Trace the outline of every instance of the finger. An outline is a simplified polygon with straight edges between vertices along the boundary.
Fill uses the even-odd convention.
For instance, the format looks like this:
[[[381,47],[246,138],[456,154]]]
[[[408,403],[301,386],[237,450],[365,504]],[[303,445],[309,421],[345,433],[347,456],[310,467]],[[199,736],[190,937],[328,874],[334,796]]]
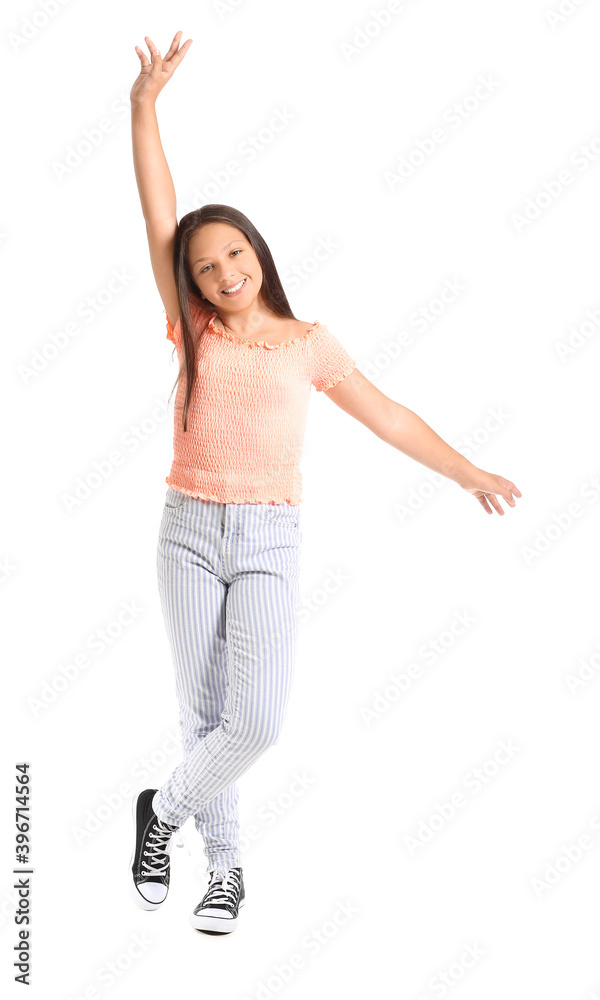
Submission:
[[[192,43],[192,39],[188,39],[184,44],[170,59],[171,65],[175,68],[179,65],[189,48]]]
[[[152,67],[151,72],[157,76],[161,74],[162,68],[162,58],[159,50],[154,45],[151,50],[151,55]]]
[[[523,495],[521,493],[515,485],[515,484],[510,481],[504,479],[500,479],[500,482],[507,487],[511,494],[520,497]]]
[[[183,33],[180,29],[175,35],[172,42],[170,47],[164,58],[165,60],[170,58],[177,53],[179,47],[179,43]]]
[[[494,508],[499,514],[503,516],[504,512],[495,494],[489,494],[489,498],[491,503]]]
[[[499,486],[494,492],[503,497],[510,506],[516,505],[510,490],[511,483],[502,477],[500,476],[494,476],[495,479]]]
[[[162,61],[159,48],[158,48],[149,36],[145,36],[145,40],[148,46],[153,63],[153,66],[156,62],[160,63]]]
[[[492,511],[487,502],[485,495],[480,497],[476,497],[476,498],[480,503],[487,513],[491,514],[493,512]]]
[[[136,44],[135,50],[138,55],[140,59],[142,68],[146,66],[151,65],[145,54]]]
[[[168,59],[177,51],[178,45],[177,37],[183,33],[180,31],[175,34],[173,39],[169,48],[165,54],[164,61]]]

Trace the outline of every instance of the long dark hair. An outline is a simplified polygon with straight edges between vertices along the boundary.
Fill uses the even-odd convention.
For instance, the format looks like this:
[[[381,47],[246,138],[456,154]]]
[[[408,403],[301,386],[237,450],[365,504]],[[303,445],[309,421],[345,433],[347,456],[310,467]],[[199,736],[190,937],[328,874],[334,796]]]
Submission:
[[[191,302],[201,314],[200,335],[204,332],[211,316],[219,308],[212,305],[201,293],[193,278],[188,259],[188,248],[191,237],[208,223],[217,222],[227,223],[241,231],[254,249],[262,270],[262,282],[260,293],[267,307],[279,316],[295,319],[284,291],[268,245],[252,223],[241,211],[225,204],[208,204],[183,216],[178,225],[175,239],[173,261],[175,279],[181,312],[180,317],[181,337],[184,355],[172,393],[184,375],[187,383],[183,411],[183,430],[187,431],[187,419],[195,374],[196,354],[192,331],[196,327],[190,306]]]

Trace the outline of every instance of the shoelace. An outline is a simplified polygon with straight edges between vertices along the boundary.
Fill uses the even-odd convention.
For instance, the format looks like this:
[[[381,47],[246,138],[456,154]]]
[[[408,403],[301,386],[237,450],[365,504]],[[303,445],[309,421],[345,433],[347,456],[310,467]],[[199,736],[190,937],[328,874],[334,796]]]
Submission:
[[[213,871],[209,888],[204,900],[203,906],[224,904],[234,905],[240,889],[240,873],[233,869],[218,868]]]
[[[142,861],[142,867],[148,870],[150,875],[158,875],[166,872],[169,865],[169,858],[165,857],[163,867],[159,867],[160,863],[168,852],[168,841],[173,835],[174,831],[170,828],[162,823],[159,819],[157,824],[153,825],[149,833],[149,841],[145,842],[145,847],[151,848],[148,852],[144,852],[150,857],[150,862]],[[183,847],[183,843],[177,845]]]

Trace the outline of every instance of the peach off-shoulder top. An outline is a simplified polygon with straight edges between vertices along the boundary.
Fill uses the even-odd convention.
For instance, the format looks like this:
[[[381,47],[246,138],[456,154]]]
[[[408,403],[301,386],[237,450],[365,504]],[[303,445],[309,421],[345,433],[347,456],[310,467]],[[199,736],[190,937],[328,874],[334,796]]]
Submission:
[[[316,320],[303,335],[276,345],[239,338],[224,329],[216,311],[209,315],[190,303],[194,326],[193,335],[196,346],[196,367],[186,432],[181,425],[185,395],[185,374],[178,384],[175,402],[173,449],[174,456],[167,484],[193,497],[234,504],[259,503],[301,504],[302,482],[300,464],[311,385],[318,391],[329,389],[349,374],[356,366],[356,362],[324,324]],[[180,362],[184,359],[179,317],[174,328],[166,316],[167,336],[175,345]]]

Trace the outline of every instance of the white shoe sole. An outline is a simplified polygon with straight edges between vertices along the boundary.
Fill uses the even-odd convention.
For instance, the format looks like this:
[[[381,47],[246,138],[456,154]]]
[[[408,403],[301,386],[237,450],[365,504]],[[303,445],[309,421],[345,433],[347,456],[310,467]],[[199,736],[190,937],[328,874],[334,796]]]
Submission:
[[[130,859],[128,874],[128,882],[130,895],[136,904],[141,908],[145,910],[155,910],[165,904],[167,896],[163,901],[157,903],[149,901],[141,894],[136,885],[133,873],[133,864],[136,846],[136,819],[137,803],[140,793],[137,793],[133,800],[132,807],[133,828],[134,836],[134,844]]]
[[[230,918],[203,916],[195,915],[193,912],[190,916],[190,923],[195,929],[202,930],[209,930],[222,933],[227,933],[233,931],[237,924],[239,918]],[[245,905],[245,897],[240,903],[239,910]]]

